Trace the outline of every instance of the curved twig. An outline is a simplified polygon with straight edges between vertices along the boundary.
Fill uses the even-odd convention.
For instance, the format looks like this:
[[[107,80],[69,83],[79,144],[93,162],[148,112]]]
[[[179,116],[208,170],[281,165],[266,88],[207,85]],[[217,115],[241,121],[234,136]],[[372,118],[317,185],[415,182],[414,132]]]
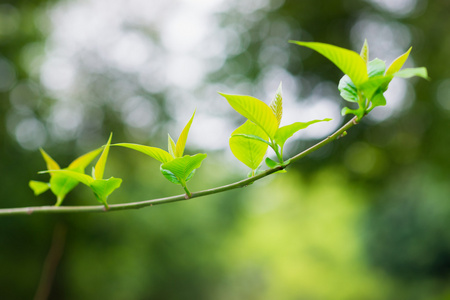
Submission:
[[[186,201],[186,195],[179,195],[175,196],[154,199],[128,203],[116,204],[111,204],[107,210],[103,205],[91,206],[42,206],[15,208],[0,209],[0,215],[27,215],[39,213],[70,213],[93,212],[105,212],[122,210],[135,209],[156,205],[180,201]],[[274,168],[266,170],[259,174],[249,178],[230,184],[210,189],[200,191],[192,193],[189,199],[215,194],[238,188],[244,187],[254,182],[270,175],[285,168],[294,162],[313,152],[342,136],[344,136],[347,130],[357,124],[356,117],[354,117],[331,135],[309,148],[287,160],[290,162],[282,166],[278,166]]]

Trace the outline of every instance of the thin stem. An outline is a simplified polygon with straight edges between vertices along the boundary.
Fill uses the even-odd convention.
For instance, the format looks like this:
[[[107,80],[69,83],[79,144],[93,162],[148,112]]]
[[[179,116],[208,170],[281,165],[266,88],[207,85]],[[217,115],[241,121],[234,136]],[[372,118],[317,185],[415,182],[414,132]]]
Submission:
[[[58,196],[57,195],[57,200],[55,206],[60,206],[62,204],[64,197]]]
[[[278,147],[278,145],[274,142],[276,141],[271,140],[271,142],[270,146],[274,151],[275,152],[278,159],[280,163],[283,163],[283,160],[282,155],[279,150]]]
[[[183,189],[184,189],[186,193],[185,198],[188,199],[192,198],[192,194],[188,189],[186,185],[183,185]]]
[[[115,204],[109,205],[109,208],[100,205],[96,206],[45,206],[17,208],[0,209],[0,215],[13,215],[39,213],[70,213],[93,212],[100,212],[133,209],[137,209],[145,207],[173,202],[181,201],[186,199],[186,195],[179,195],[168,197],[129,203]],[[191,194],[190,198],[194,198],[206,196],[244,187],[254,182],[270,175],[285,168],[294,162],[299,160],[309,154],[315,151],[329,143],[344,135],[347,130],[357,124],[357,118],[356,116],[331,135],[313,146],[294,156],[288,160],[289,162],[284,165],[269,169],[249,178],[230,184],[214,188],[192,193]]]

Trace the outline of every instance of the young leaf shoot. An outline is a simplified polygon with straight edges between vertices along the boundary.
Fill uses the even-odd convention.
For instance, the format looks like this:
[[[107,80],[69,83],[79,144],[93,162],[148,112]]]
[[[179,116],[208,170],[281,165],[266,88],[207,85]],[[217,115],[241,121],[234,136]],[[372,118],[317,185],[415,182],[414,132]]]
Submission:
[[[119,146],[129,148],[145,154],[161,162],[160,170],[164,177],[173,183],[181,185],[185,191],[187,198],[193,197],[191,193],[188,189],[186,183],[191,179],[195,172],[201,165],[202,161],[206,158],[207,154],[197,154],[193,156],[185,155],[183,156],[188,135],[195,113],[195,111],[182,131],[176,143],[168,134],[168,152],[159,148],[142,145],[126,143],[122,143],[114,144],[114,146]]]
[[[87,175],[83,172],[79,172],[74,169],[53,170],[41,172],[39,173],[45,173],[56,174],[60,177],[77,183],[80,182],[90,187],[98,201],[104,205],[105,209],[109,208],[107,201],[108,196],[116,189],[120,187],[122,179],[112,177],[108,179],[103,179],[104,172],[112,138],[112,134],[111,134],[107,143],[103,148],[102,154],[93,169],[92,176]],[[78,167],[85,167],[85,161],[82,160],[74,161],[74,165]],[[101,148],[95,151],[102,150]]]
[[[340,81],[338,87],[342,98],[350,102],[354,102],[358,104],[358,108],[352,109],[345,107],[342,110],[342,115],[351,114],[355,115],[358,121],[376,107],[386,105],[386,101],[384,94],[388,88],[390,82],[394,77],[409,78],[415,76],[421,77],[429,80],[426,68],[411,68],[400,70],[408,58],[411,48],[406,52],[393,61],[391,65],[386,69],[385,62],[377,58],[369,62],[369,47],[366,40],[359,55],[356,52],[328,44],[312,42],[289,41],[292,43],[312,49],[323,55],[336,65],[345,74]]]
[[[255,175],[255,171],[260,165],[266,153],[268,145],[273,149],[279,162],[277,163],[270,159],[266,160],[268,167],[272,168],[285,165],[283,158],[283,150],[286,140],[298,131],[318,122],[327,121],[331,119],[316,120],[305,122],[297,122],[280,128],[283,108],[282,105],[282,86],[281,82],[274,98],[269,105],[258,99],[249,96],[231,95],[220,93],[236,111],[248,119],[245,123],[235,130],[232,134],[229,141],[231,150],[237,159],[252,169],[252,174]]]

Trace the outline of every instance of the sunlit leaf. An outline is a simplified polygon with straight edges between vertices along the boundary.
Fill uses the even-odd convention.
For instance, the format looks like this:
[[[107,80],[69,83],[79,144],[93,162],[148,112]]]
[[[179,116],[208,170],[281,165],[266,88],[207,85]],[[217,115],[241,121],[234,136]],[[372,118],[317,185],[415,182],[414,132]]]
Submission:
[[[181,186],[182,182],[174,173],[169,170],[165,169],[164,170],[161,166],[160,169],[160,170],[163,176],[171,182],[175,184],[180,184]]]
[[[385,106],[386,104],[386,100],[382,92],[380,91],[379,91],[372,97],[371,104],[372,104],[371,109],[378,106]]]
[[[58,170],[52,171],[52,173],[59,174],[69,177],[82,183],[88,186],[90,186],[90,185],[94,180],[91,176],[78,172],[65,169],[61,169],[63,170]],[[38,173],[49,173],[49,171],[42,171]]]
[[[352,102],[358,102],[358,94],[357,90],[355,86],[348,75],[344,75],[339,82],[338,88],[340,92],[341,97],[346,100]]]
[[[367,71],[367,67],[365,62],[363,58],[356,52],[332,45],[327,44],[323,43],[314,42],[310,42],[290,41],[301,46],[305,46],[318,52],[327,58],[332,62],[343,72],[350,77],[352,81],[357,87],[368,79]]]
[[[62,199],[79,184],[79,180],[73,178],[61,173],[55,172],[53,172],[50,181],[50,188],[53,193],[58,197]],[[81,174],[83,174],[77,171],[73,171]],[[65,170],[67,169],[62,169]]]
[[[368,72],[369,79],[370,78],[377,76],[381,76],[384,75],[386,67],[385,62],[377,58],[368,63],[368,68],[367,66]]]
[[[366,38],[363,45],[363,46],[361,50],[360,55],[363,60],[366,64],[368,64],[369,58],[369,48],[368,43]]]
[[[383,76],[373,77],[371,78],[363,84],[362,84],[360,88],[364,94],[367,99],[371,100],[374,94],[378,91],[385,92],[390,81],[391,81],[393,77],[394,76],[391,75],[387,76]]]
[[[259,126],[248,120],[246,122],[235,130],[229,140],[230,148],[235,157],[243,163],[253,170],[257,169],[261,163],[267,151],[268,145],[264,142],[249,138],[241,136],[242,134],[246,135],[250,135],[257,136],[264,140],[268,139],[267,135]]]
[[[314,120],[307,122],[298,122],[279,128],[275,136],[275,140],[278,145],[279,145],[282,149],[287,139],[300,130],[308,127],[309,125],[320,122],[328,121],[332,120],[327,118],[328,119],[318,120]]]
[[[103,176],[106,164],[107,159],[109,152],[110,145],[112,137],[112,133],[111,133],[107,143],[103,149],[103,151],[100,157],[95,166],[95,173],[94,179],[103,179]]]
[[[79,169],[83,171],[92,161],[94,159],[102,152],[102,148],[97,148],[99,149],[94,150],[83,155],[74,160],[68,167],[68,169]]]
[[[106,179],[96,180],[92,182],[90,186],[96,197],[99,202],[106,204],[107,197],[115,190],[120,187],[121,183],[122,183],[122,179],[118,178],[110,177],[112,178]]]
[[[195,115],[195,111],[192,116],[184,128],[179,137],[177,141],[176,146],[175,157],[181,157],[183,156],[186,143],[188,135],[193,119]]]
[[[175,157],[176,149],[176,145],[174,141],[171,137],[169,133],[168,135],[168,147],[169,153],[174,159]]]
[[[274,168],[280,165],[280,163],[273,160],[268,157],[265,160],[266,165],[270,168]]]
[[[201,166],[202,161],[206,158],[207,154],[197,154],[193,156],[186,155],[182,157],[178,158],[166,163],[162,164],[160,168],[164,176],[166,176],[165,173],[170,173],[174,175],[181,183],[186,182],[189,176],[193,171]]]
[[[60,169],[60,167],[56,161],[55,161],[41,148],[40,147],[40,151],[46,163],[48,171],[49,170],[56,170]]]
[[[341,111],[341,115],[353,114],[353,115],[357,116],[358,121],[359,120],[364,116],[365,112],[363,108],[361,107],[360,107],[357,109],[351,109],[347,107],[343,107]]]
[[[250,139],[264,143],[270,146],[271,145],[270,142],[269,142],[258,136],[250,134],[244,134],[238,133],[240,134],[234,134],[230,137],[241,137],[245,138]]]
[[[273,160],[268,157],[265,160],[266,165],[270,168],[272,169],[273,168],[284,165],[286,162],[283,163],[277,162]],[[284,169],[280,170],[275,173],[284,173],[288,172]]]
[[[386,75],[391,75],[399,71],[406,61],[412,48],[413,47],[410,47],[407,52],[406,52],[394,60],[387,70],[386,73]]]
[[[282,118],[282,113],[283,109],[282,104],[282,83],[280,83],[275,96],[273,100],[271,102],[269,106],[272,110],[273,113],[276,117],[278,122],[278,126],[279,126]]]
[[[49,189],[50,188],[50,184],[45,182],[31,180],[29,183],[29,187],[33,190],[35,196],[37,196],[43,193]]]
[[[118,144],[113,144],[113,146],[119,146],[132,149],[138,151],[151,157],[161,162],[161,163],[165,163],[170,161],[174,159],[168,152],[159,148],[142,145],[129,143],[116,143]]]
[[[410,78],[416,76],[426,79],[429,79],[427,69],[424,67],[420,67],[416,68],[407,68],[399,71],[394,74],[395,77],[408,78]]]
[[[276,117],[269,106],[260,100],[250,96],[234,95],[230,95],[219,93],[226,98],[229,103],[235,110],[248,119],[263,129],[269,137],[273,138],[278,128],[278,122]]]

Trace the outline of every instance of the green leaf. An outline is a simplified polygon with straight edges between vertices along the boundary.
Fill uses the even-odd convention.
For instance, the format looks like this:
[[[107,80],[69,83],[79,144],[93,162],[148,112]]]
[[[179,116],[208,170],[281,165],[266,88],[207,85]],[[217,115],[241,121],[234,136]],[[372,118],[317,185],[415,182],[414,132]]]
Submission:
[[[279,128],[275,136],[275,140],[278,145],[279,145],[282,149],[287,139],[289,138],[298,131],[302,129],[307,128],[309,125],[320,122],[328,121],[332,120],[327,118],[328,119],[318,120],[314,120],[307,122],[298,122]]]
[[[192,116],[184,128],[179,137],[176,144],[176,148],[175,155],[174,157],[179,158],[177,157],[182,157],[184,152],[185,147],[188,135],[193,119],[195,115],[195,110]]]
[[[169,174],[176,177],[180,183],[186,182],[189,176],[193,171],[201,166],[202,161],[206,158],[207,154],[197,154],[193,156],[186,155],[182,157],[175,159],[169,162],[165,163],[160,166],[161,171],[165,177],[165,173]],[[177,183],[179,182],[175,182],[168,178],[171,182]]]
[[[50,188],[50,184],[45,182],[31,180],[30,182],[29,180],[29,186],[33,191],[35,196],[37,196],[43,193],[49,189]]]
[[[365,39],[363,46],[361,50],[360,55],[364,62],[367,64],[369,60],[369,47],[367,41],[367,39]]]
[[[427,69],[424,67],[420,67],[416,68],[407,68],[399,71],[395,73],[394,74],[395,77],[408,78],[410,78],[416,76],[429,80]]]
[[[269,137],[273,138],[278,128],[278,122],[276,117],[269,106],[260,100],[250,96],[234,95],[230,95],[219,93],[221,95],[225,97],[229,103],[235,110],[248,119],[260,127]]]
[[[64,199],[66,195],[78,185],[79,181],[80,180],[74,179],[64,174],[60,173],[52,173],[52,175],[50,181],[50,188],[53,193],[58,197],[62,199]],[[73,171],[81,174],[83,174],[77,171]],[[62,171],[61,169],[57,172]],[[67,169],[62,169],[65,170]]]
[[[174,159],[175,157],[176,149],[176,145],[174,141],[171,137],[169,133],[168,135],[168,147],[169,153]]]
[[[393,77],[394,76],[391,75],[387,76],[383,76],[373,77],[371,78],[363,84],[362,84],[360,88],[366,98],[370,101],[371,101],[374,94],[378,91],[382,92],[383,93],[385,92],[390,81],[391,81]]]
[[[111,145],[114,146],[118,146],[132,149],[138,151],[151,157],[161,162],[161,163],[165,163],[170,161],[174,159],[168,152],[159,148],[142,145],[129,143],[119,143]]]
[[[369,79],[370,78],[377,76],[381,76],[384,75],[386,67],[385,64],[385,62],[377,58],[368,63],[368,68],[367,66],[368,72]]]
[[[103,151],[100,157],[95,166],[94,179],[103,179],[103,176],[106,164],[107,159],[109,152],[110,145],[112,137],[112,133],[111,133],[107,143],[103,149]]]
[[[413,47],[410,47],[407,52],[406,52],[394,60],[387,70],[386,73],[386,75],[393,75],[393,74],[398,72],[404,64],[406,61],[412,48]]]
[[[117,178],[112,177],[108,179],[95,180],[92,182],[90,186],[96,197],[98,201],[104,204],[105,204],[106,207],[107,205],[106,201],[108,196],[115,190],[120,187],[122,180],[123,179]]]
[[[60,169],[60,167],[56,161],[55,161],[41,148],[40,147],[40,151],[43,157],[46,162],[47,168],[49,170],[56,170]]]
[[[164,177],[174,184],[178,184],[182,185],[183,184],[178,178],[175,174],[170,171],[166,169],[163,169],[161,164],[160,169],[160,170]]]
[[[269,142],[258,136],[250,134],[243,134],[239,133],[241,134],[232,134],[231,138],[232,137],[241,137],[245,138],[250,139],[264,143],[270,146],[271,145],[270,142]]]
[[[237,128],[232,134],[229,141],[231,151],[235,156],[236,158],[253,170],[257,169],[261,163],[267,151],[268,145],[258,140],[252,139],[241,135],[248,135],[257,136],[264,140],[268,139],[267,134],[258,126],[251,121],[247,120],[244,124]]]
[[[344,107],[341,111],[341,115],[353,114],[353,115],[357,116],[357,120],[359,120],[364,116],[365,112],[362,107],[360,107],[357,109],[351,109],[347,107]]]
[[[282,118],[282,110],[283,112],[282,103],[282,83],[280,83],[275,96],[273,100],[271,102],[269,106],[272,110],[273,113],[276,117],[278,122],[278,126],[279,126]]]
[[[355,86],[348,75],[344,75],[339,82],[338,88],[340,92],[341,97],[346,100],[350,102],[358,102],[358,94],[357,90]]]
[[[365,62],[363,58],[356,52],[332,45],[327,44],[323,43],[314,42],[310,42],[290,41],[292,43],[307,47],[316,51],[321,54],[327,58],[332,62],[343,72],[350,77],[352,81],[357,87],[368,79],[367,71],[367,67]]]
[[[378,106],[385,106],[386,104],[386,100],[382,92],[380,91],[379,91],[372,97],[370,110]]]
[[[267,166],[272,169],[273,168],[284,165],[286,162],[283,163],[277,162],[267,157],[265,161]],[[288,172],[284,169],[283,169],[276,172],[274,173],[285,173]]]
[[[270,168],[271,168],[271,169],[276,167],[280,165],[280,163],[273,160],[268,157],[265,160],[266,165]]]
[[[78,169],[82,171],[91,163],[93,159],[94,159],[99,155],[102,150],[102,148],[97,148],[99,149],[94,150],[83,155],[73,161],[68,167],[69,170]]]
[[[91,176],[78,172],[65,169],[61,169],[63,170],[52,170],[51,172],[56,174],[60,174],[68,177],[78,181],[88,186],[90,186],[90,185],[94,180]],[[50,173],[50,171],[41,171],[40,174],[45,173]]]

